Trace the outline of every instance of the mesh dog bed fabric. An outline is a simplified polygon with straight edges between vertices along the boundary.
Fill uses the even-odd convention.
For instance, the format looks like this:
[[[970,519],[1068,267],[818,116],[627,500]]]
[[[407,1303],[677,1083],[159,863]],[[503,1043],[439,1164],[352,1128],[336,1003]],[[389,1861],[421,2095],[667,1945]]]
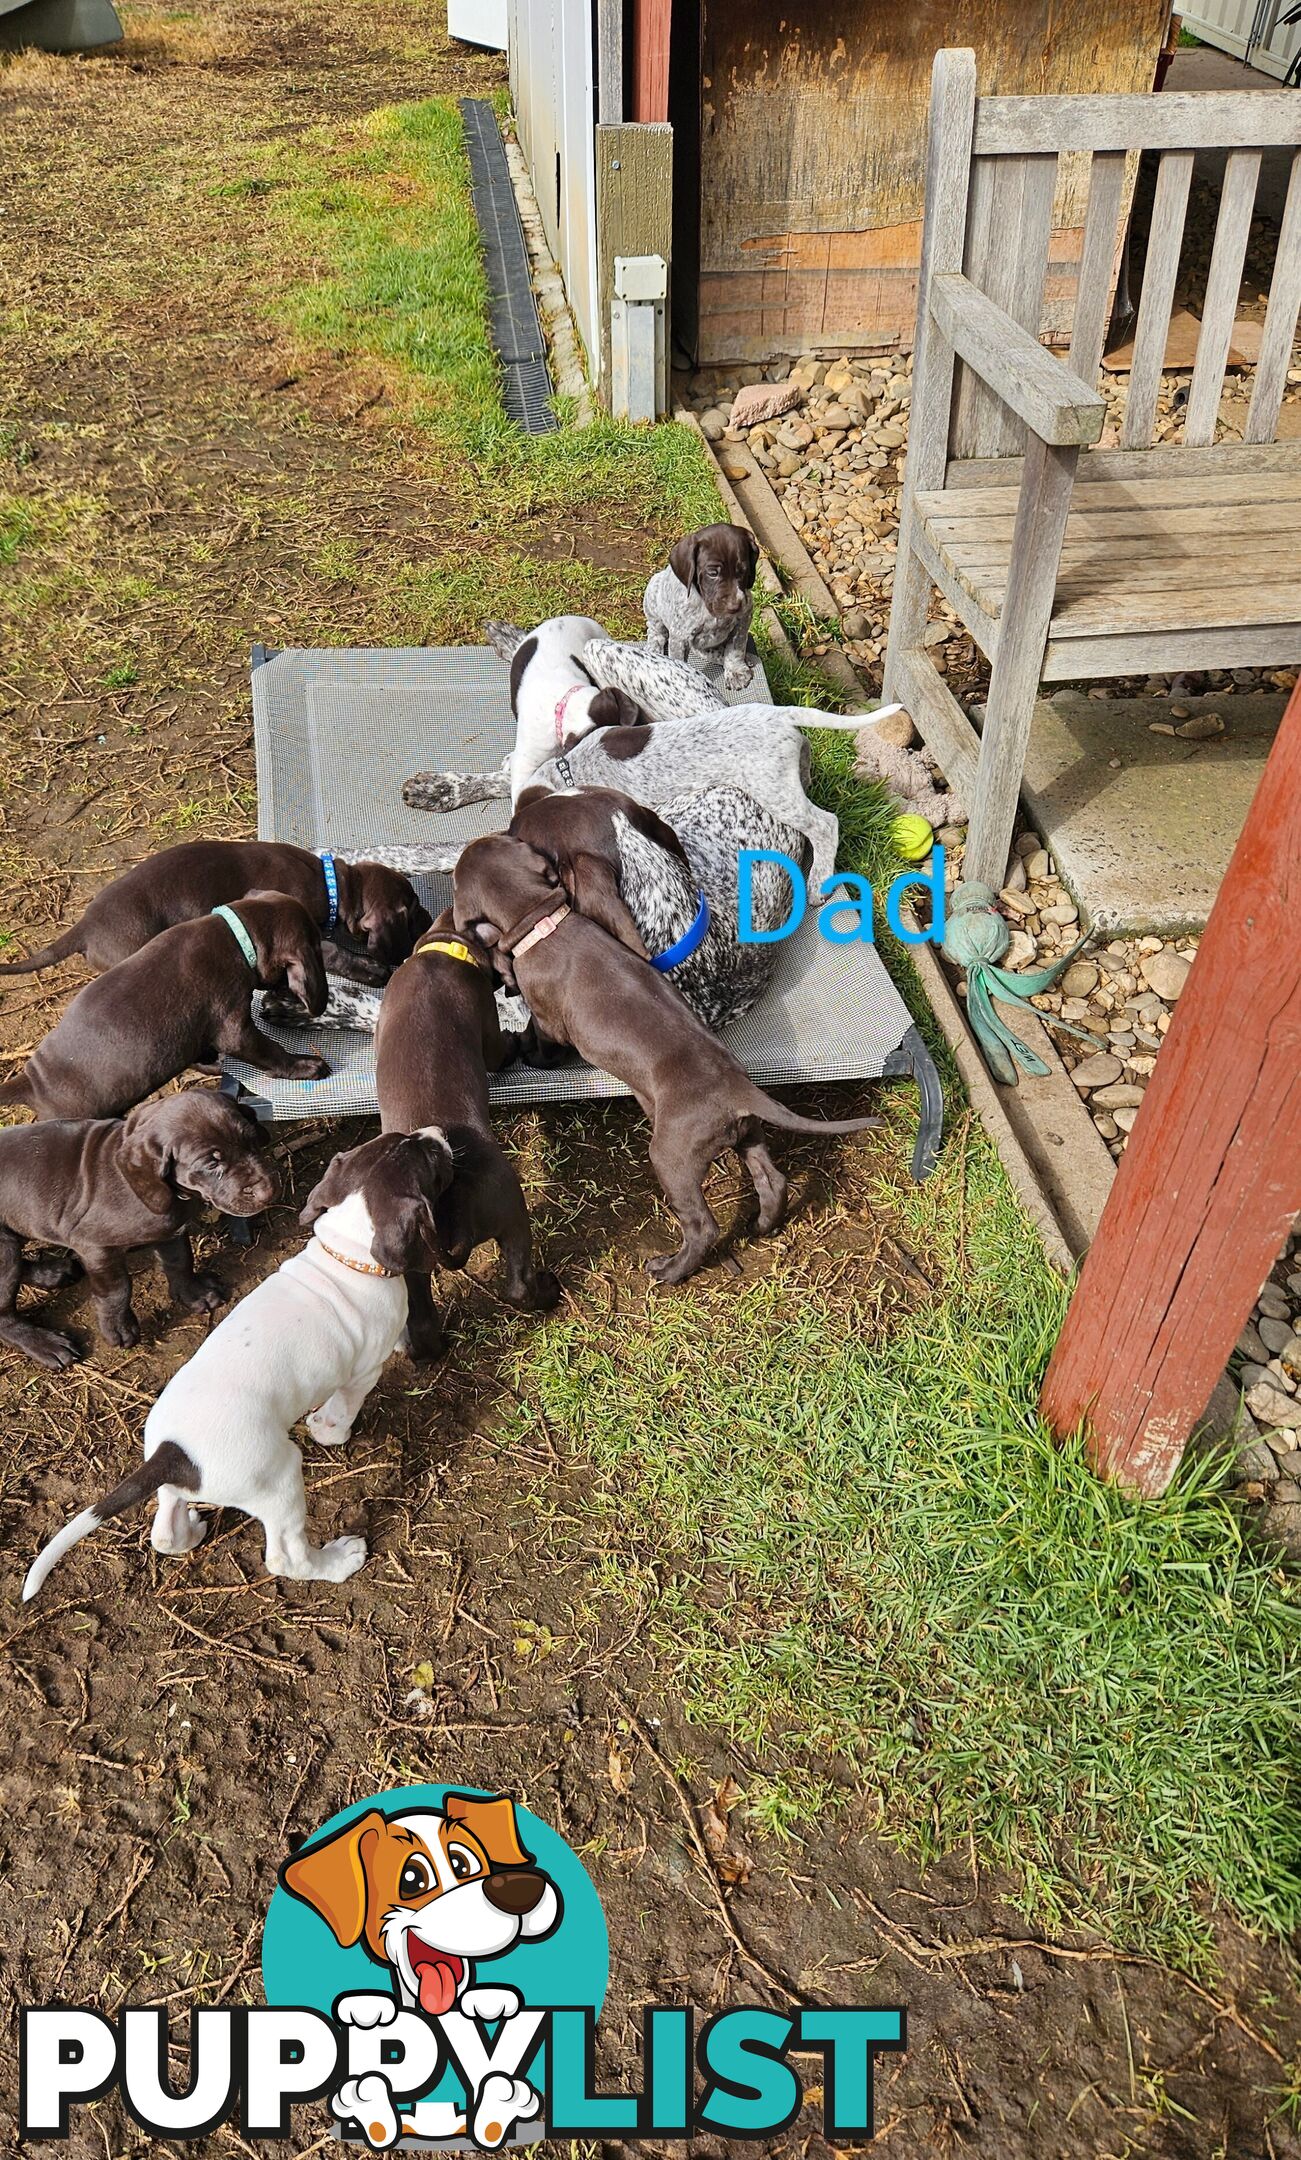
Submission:
[[[510,803],[499,797],[440,815],[409,808],[402,802],[401,783],[416,770],[487,771],[498,769],[514,743],[506,666],[488,649],[255,650],[252,680],[260,837],[354,855],[394,847],[426,848],[432,856],[508,824]],[[926,1175],[938,1144],[940,1099],[933,1067],[874,946],[832,946],[819,935],[811,916],[778,950],[772,983],[759,1002],[727,1032],[728,1045],[753,1078],[764,1086],[912,1073],[923,1090],[923,1113],[913,1174]],[[268,1027],[266,1031],[299,1051],[309,1048],[331,1062],[330,1077],[309,1083],[272,1079],[237,1060],[226,1064],[262,1116],[279,1120],[375,1113],[374,1038],[353,1031]],[[491,1078],[492,1099],[504,1105],[627,1095],[614,1077],[577,1064],[548,1071],[515,1066]],[[432,914],[449,904],[451,884],[445,872],[411,870],[412,882]]]

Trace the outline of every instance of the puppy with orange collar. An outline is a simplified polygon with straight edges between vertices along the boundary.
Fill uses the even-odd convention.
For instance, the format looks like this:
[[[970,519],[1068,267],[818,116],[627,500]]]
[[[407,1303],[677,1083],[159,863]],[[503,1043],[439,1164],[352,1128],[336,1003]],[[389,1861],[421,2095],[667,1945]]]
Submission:
[[[374,1808],[285,1863],[280,1878],[286,1890],[313,1908],[345,1949],[360,1944],[374,1964],[388,1969],[394,1993],[362,1992],[341,1996],[334,2008],[339,2023],[364,2028],[393,2024],[399,2010],[419,2008],[430,2020],[454,2016],[487,2023],[516,2017],[523,2005],[516,1989],[475,1983],[477,1964],[553,1934],[563,1914],[559,1892],[520,1841],[512,1801],[449,1792],[441,1809],[418,1809],[390,1818]],[[404,2134],[465,2135],[466,2116],[450,2104],[421,2102],[414,2115],[398,2119],[387,2082],[379,2071],[348,2080],[331,2101],[336,2116],[359,2121],[371,2145],[384,2149]],[[483,2077],[470,2101],[470,2135],[489,2149],[503,2143],[513,2124],[537,2113],[541,2100],[526,2080],[495,2071]]]

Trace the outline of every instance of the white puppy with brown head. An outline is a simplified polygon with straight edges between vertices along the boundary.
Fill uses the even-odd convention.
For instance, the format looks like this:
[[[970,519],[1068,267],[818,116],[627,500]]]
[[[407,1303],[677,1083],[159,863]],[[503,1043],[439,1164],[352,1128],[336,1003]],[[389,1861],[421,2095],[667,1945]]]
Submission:
[[[24,1598],[32,1598],[59,1557],[105,1521],[157,1493],[158,1505],[150,1537],[156,1550],[175,1555],[194,1550],[207,1530],[198,1506],[236,1506],[263,1522],[268,1572],[297,1579],[346,1580],[367,1557],[364,1539],[346,1536],[318,1548],[309,1541],[301,1456],[289,1435],[300,1420],[318,1442],[340,1445],[402,1335],[407,1319],[406,1271],[429,1271],[437,1258],[435,1207],[453,1172],[446,1134],[434,1126],[416,1134],[389,1133],[334,1158],[301,1213],[315,1233],[307,1245],[238,1304],[166,1386],[145,1422],[143,1463],[110,1494],[78,1515],[45,1546],[26,1577]]]

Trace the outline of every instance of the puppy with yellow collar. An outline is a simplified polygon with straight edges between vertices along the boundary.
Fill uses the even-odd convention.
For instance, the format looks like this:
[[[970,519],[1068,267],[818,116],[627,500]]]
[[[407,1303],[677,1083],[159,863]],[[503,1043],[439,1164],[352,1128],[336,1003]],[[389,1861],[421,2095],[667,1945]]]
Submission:
[[[376,1082],[382,1129],[404,1132],[435,1125],[446,1135],[452,1153],[454,1172],[436,1205],[437,1256],[446,1268],[463,1268],[478,1245],[495,1241],[502,1255],[505,1299],[520,1310],[546,1310],[559,1301],[560,1287],[554,1275],[534,1264],[530,1218],[520,1181],[492,1126],[487,1078],[513,1056],[513,1045],[499,1027],[492,960],[475,938],[458,933],[450,908],[435,922],[385,988],[376,1035]],[[443,1347],[442,1329],[433,1303],[429,1269],[409,1274],[408,1349],[418,1362],[436,1356]]]

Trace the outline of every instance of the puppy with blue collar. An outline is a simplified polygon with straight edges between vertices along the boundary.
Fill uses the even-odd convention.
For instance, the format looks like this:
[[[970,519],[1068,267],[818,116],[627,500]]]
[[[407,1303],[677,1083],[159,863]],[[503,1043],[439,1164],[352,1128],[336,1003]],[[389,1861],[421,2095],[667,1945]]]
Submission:
[[[435,1209],[453,1169],[445,1134],[434,1128],[415,1134],[389,1133],[334,1157],[299,1218],[314,1231],[310,1241],[232,1310],[164,1389],[144,1423],[144,1462],[105,1497],[82,1511],[45,1545],[25,1579],[23,1599],[33,1597],[58,1559],[105,1522],[157,1494],[151,1542],[158,1552],[177,1556],[195,1550],[207,1531],[199,1507],[237,1507],[262,1522],[268,1573],[300,1580],[345,1581],[365,1563],[366,1545],[362,1537],[341,1537],[318,1547],[309,1538],[302,1460],[290,1432],[300,1421],[320,1444],[340,1446],[407,1326],[407,1270],[431,1267],[436,1249]]]
[[[348,954],[332,943],[342,935],[365,954],[360,980],[382,980],[407,954],[431,921],[407,877],[381,863],[347,861],[328,849],[318,853],[286,843],[198,840],[162,850],[126,871],[96,895],[77,923],[26,958],[0,965],[0,976],[40,971],[78,953],[101,972],[132,956],[164,929],[201,917],[257,891],[276,891],[297,901],[333,946],[327,957],[331,973],[356,975]]]

